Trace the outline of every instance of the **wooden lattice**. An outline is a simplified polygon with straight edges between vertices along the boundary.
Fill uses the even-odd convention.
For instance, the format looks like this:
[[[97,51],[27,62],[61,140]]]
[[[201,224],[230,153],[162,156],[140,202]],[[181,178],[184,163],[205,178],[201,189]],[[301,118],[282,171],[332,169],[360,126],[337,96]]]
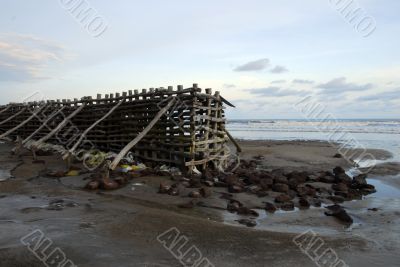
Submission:
[[[103,98],[99,93],[96,99],[89,97],[84,97],[80,100],[52,100],[24,103],[13,103],[0,107],[0,139],[20,140],[20,144],[26,147],[38,149],[44,144],[52,144],[63,148],[63,155],[72,155],[80,149],[90,149],[95,148],[101,151],[119,153],[122,158],[128,152],[146,162],[168,163],[190,171],[195,166],[199,169],[204,169],[211,162],[215,162],[227,157],[226,143],[229,139],[233,140],[225,128],[224,103],[233,106],[216,92],[213,95],[211,89],[206,89],[205,93],[195,84],[190,88],[184,89],[181,85],[174,91],[172,85],[166,89],[162,88],[137,90],[113,94],[106,94]],[[111,168],[115,168],[119,161],[115,159]]]

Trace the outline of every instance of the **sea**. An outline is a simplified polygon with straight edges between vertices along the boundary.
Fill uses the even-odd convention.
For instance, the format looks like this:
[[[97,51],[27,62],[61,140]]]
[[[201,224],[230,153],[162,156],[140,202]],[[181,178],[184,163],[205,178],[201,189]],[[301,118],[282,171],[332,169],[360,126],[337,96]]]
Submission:
[[[368,149],[382,149],[390,152],[393,156],[386,160],[358,162],[359,167],[374,167],[372,165],[387,162],[400,162],[400,119],[362,119],[318,120],[296,119],[281,119],[277,120],[261,119],[243,119],[239,120],[228,120],[226,127],[233,137],[237,139],[248,140],[297,140],[328,141],[342,144],[345,147]],[[376,186],[377,192],[370,197],[381,199],[395,199],[400,200],[400,189],[382,181],[385,181],[384,177],[369,176],[368,182]],[[357,167],[348,171],[350,175],[358,172]],[[397,175],[392,178],[400,180],[400,175]]]
[[[324,120],[290,119],[269,120],[269,119],[242,119],[238,120],[228,120],[226,127],[233,136],[238,139],[249,140],[310,140],[329,141],[346,144],[346,146],[361,148],[374,148],[387,150],[393,154],[391,161],[400,161],[400,119],[346,119]]]

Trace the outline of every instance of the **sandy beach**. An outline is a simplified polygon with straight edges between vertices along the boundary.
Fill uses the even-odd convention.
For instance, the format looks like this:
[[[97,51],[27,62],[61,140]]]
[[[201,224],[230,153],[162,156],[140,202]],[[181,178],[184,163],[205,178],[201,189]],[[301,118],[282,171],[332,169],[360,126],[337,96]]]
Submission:
[[[12,177],[0,183],[0,231],[2,235],[0,242],[1,266],[44,266],[20,240],[38,228],[78,266],[181,266],[180,262],[156,239],[159,235],[174,227],[188,239],[188,244],[195,245],[208,260],[215,266],[316,266],[310,257],[303,253],[293,240],[297,235],[312,229],[348,266],[397,266],[399,260],[400,238],[399,199],[382,198],[371,195],[363,199],[342,203],[355,221],[349,228],[336,219],[324,215],[324,207],[269,214],[260,207],[270,197],[261,198],[245,193],[236,194],[237,199],[258,211],[257,226],[250,228],[237,223],[242,216],[226,212],[226,201],[218,197],[226,188],[213,188],[212,196],[202,200],[202,205],[189,209],[178,207],[191,199],[187,195],[173,196],[157,193],[160,183],[173,183],[168,176],[146,176],[133,179],[125,187],[112,191],[86,191],[82,189],[88,180],[89,173],[71,177],[51,178],[41,176],[44,170],[59,170],[65,168],[64,162],[57,156],[39,156],[35,164],[30,153],[25,151],[20,158],[10,154],[11,144],[0,144],[0,157],[2,177]],[[334,158],[338,148],[324,142],[280,141],[242,141],[242,159],[263,155],[260,165],[267,169],[323,171],[339,165],[350,170],[351,164],[342,158]],[[384,187],[400,192],[399,183],[386,183],[386,174],[393,176],[400,174],[391,167],[377,166]],[[369,151],[381,160],[388,160],[392,157],[387,151],[374,149]]]

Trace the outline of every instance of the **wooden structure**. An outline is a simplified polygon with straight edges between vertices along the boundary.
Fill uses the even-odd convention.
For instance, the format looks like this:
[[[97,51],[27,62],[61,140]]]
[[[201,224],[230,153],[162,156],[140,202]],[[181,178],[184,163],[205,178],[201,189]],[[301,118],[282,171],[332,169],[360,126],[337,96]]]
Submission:
[[[226,146],[229,138],[237,145],[225,128],[224,104],[233,106],[215,91],[213,95],[211,89],[205,89],[204,93],[195,83],[193,87],[185,89],[180,85],[175,91],[172,86],[165,88],[153,88],[113,94],[106,94],[103,98],[99,93],[96,98],[88,97],[71,100],[52,100],[24,103],[13,103],[0,107],[0,139],[18,140],[17,146],[24,146],[34,151],[46,145],[52,145],[66,158],[73,156],[79,151],[96,149],[105,152],[114,152],[118,154],[110,165],[110,169],[114,169],[122,158],[129,152],[142,161],[171,164],[190,171],[195,167],[203,169],[212,162],[219,164],[228,156]]]

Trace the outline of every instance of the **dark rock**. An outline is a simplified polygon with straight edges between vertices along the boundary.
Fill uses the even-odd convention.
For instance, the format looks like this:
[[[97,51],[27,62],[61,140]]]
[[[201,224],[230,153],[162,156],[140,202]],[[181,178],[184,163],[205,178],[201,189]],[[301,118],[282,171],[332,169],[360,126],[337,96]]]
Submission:
[[[121,186],[118,183],[113,180],[109,179],[102,181],[101,186],[103,189],[108,190],[114,190],[119,188]]]
[[[219,197],[222,199],[232,200],[233,196],[234,195],[230,194],[224,192],[220,192],[221,196]]]
[[[160,183],[158,193],[163,194],[167,194],[171,187],[171,186],[163,184],[164,183]]]
[[[195,203],[193,201],[193,200],[186,203],[180,204],[177,206],[180,208],[184,208],[189,209],[193,208]]]
[[[277,184],[287,184],[289,183],[287,178],[285,176],[281,175],[282,176],[276,176],[274,179],[274,183]]]
[[[192,198],[200,198],[201,196],[200,192],[198,191],[191,191],[188,196]]]
[[[296,190],[298,185],[300,184],[297,180],[292,178],[293,179],[289,179],[288,182],[288,186],[289,184],[290,189]]]
[[[260,186],[263,188],[261,189],[267,190],[271,189],[271,188],[273,184],[273,180],[269,178],[265,178],[260,180]]]
[[[336,183],[340,183],[351,184],[352,180],[352,178],[346,174],[345,173],[342,173],[335,175],[335,181]]]
[[[246,225],[248,227],[254,227],[258,224],[253,220],[249,219],[239,219],[241,220],[236,220],[241,224]]]
[[[86,184],[85,188],[89,190],[95,190],[99,188],[100,186],[100,182],[96,180],[93,180]]]
[[[268,196],[270,194],[266,191],[258,191],[257,194],[257,196],[261,198],[264,197]]]
[[[353,180],[352,183],[356,185],[366,185],[367,183],[366,179],[367,175],[365,174],[362,174],[358,175],[354,177],[353,176]]]
[[[308,174],[305,172],[301,172],[293,171],[295,172],[288,173],[286,176],[289,180],[294,179],[300,184],[300,183],[304,183],[306,182],[308,178]]]
[[[265,210],[268,212],[273,213],[277,210],[276,206],[272,203],[268,202],[265,202]]]
[[[177,187],[172,187],[168,190],[168,194],[172,196],[178,196],[180,192],[179,188]]]
[[[334,158],[343,158],[343,155],[339,153],[338,153],[334,155]]]
[[[282,194],[280,195],[275,198],[275,202],[278,203],[282,203],[291,201],[291,197],[286,194]]]
[[[231,185],[228,187],[228,191],[231,193],[240,193],[244,191],[244,188],[240,186],[236,185]]]
[[[333,216],[340,220],[341,221],[349,224],[353,223],[353,220],[344,209],[344,208],[339,205],[334,205],[326,207],[328,210],[329,211],[325,212],[325,215],[329,216]]]
[[[338,183],[340,184],[333,184],[332,187],[333,190],[338,191],[346,192],[348,191],[348,187],[347,185],[343,183]]]
[[[227,208],[227,210],[231,212],[237,212],[239,208],[243,206],[240,202],[233,200],[232,200],[228,203]]]
[[[238,207],[237,209],[237,213],[241,215],[249,215],[257,217],[260,215],[255,211],[246,207],[242,206],[243,207]]]
[[[294,203],[291,201],[287,201],[289,202],[286,202],[282,204],[281,204],[280,208],[285,211],[290,211],[294,210]]]
[[[295,198],[297,195],[296,191],[292,190],[289,190],[288,195],[289,195],[291,199]]]
[[[344,174],[345,172],[345,171],[342,167],[338,166],[333,169],[333,174],[334,172],[335,176],[340,174]]]
[[[204,170],[202,174],[202,178],[205,180],[208,180],[209,181],[213,179],[213,175],[209,169],[205,169],[207,170]]]
[[[300,198],[298,202],[299,203],[299,207],[303,209],[308,209],[310,206],[310,202],[305,198]]]
[[[200,194],[205,198],[210,197],[212,194],[212,189],[207,187],[204,187],[200,189]]]
[[[374,211],[375,212],[379,210],[378,208],[371,208],[367,209],[370,211]]]
[[[261,187],[257,185],[253,185],[253,186],[248,187],[248,192],[253,193],[251,194],[256,194],[263,189]]]
[[[321,200],[317,198],[313,198],[311,203],[313,203],[311,204],[315,207],[320,207],[322,206],[322,202]]]
[[[366,195],[374,193],[376,193],[376,190],[374,186],[369,184],[365,184],[367,185],[362,185],[362,188],[360,190],[362,194]]]
[[[208,181],[204,181],[204,184],[209,187],[213,187],[214,186],[214,182],[210,181],[206,180]]]
[[[320,177],[320,182],[327,183],[334,183],[335,181],[335,177],[326,175]]]
[[[265,158],[265,157],[261,155],[256,155],[258,156],[254,156],[253,159],[258,160],[264,160]]]
[[[288,193],[289,189],[289,186],[285,184],[278,184],[280,183],[272,185],[272,190],[276,192],[284,193]]]
[[[128,181],[129,180],[125,177],[120,176],[116,177],[113,179],[120,185],[125,185]]]

